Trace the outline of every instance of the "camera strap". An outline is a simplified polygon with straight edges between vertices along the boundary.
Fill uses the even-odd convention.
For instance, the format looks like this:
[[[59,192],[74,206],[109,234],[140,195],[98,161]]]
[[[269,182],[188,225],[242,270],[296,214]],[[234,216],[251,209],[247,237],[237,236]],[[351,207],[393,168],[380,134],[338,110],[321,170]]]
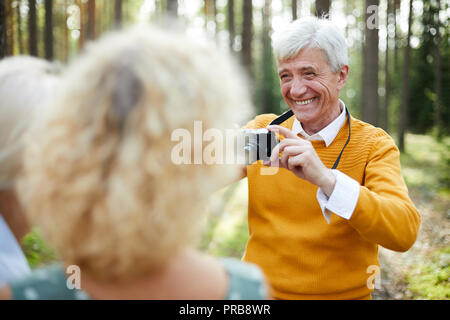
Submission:
[[[351,137],[351,119],[350,114],[348,108],[346,108],[346,114],[347,112],[349,130],[348,135],[347,141],[345,143],[341,151],[332,168],[332,169],[336,169],[340,161],[340,160],[345,148],[349,142]]]
[[[288,119],[295,114],[293,112],[290,108],[289,110],[285,112],[281,115],[273,120],[269,125],[279,125]]]
[[[348,119],[349,130],[348,137],[343,147],[334,164],[332,168],[332,169],[336,169],[337,168],[344,150],[348,144],[350,140],[351,136],[351,119],[350,114],[348,108],[346,108],[346,112]],[[288,110],[278,117],[271,122],[270,125],[279,125],[294,115],[295,114],[291,111],[293,110]]]

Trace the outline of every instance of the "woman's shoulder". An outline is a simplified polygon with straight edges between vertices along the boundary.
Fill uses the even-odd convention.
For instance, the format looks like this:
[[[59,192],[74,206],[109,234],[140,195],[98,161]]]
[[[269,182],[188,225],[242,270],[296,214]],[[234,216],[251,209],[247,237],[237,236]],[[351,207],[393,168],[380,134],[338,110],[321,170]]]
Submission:
[[[11,299],[16,300],[80,300],[91,299],[84,291],[74,288],[69,279],[64,271],[62,264],[55,264],[34,270],[29,276],[18,279],[9,283],[10,289]],[[226,300],[254,300],[267,299],[269,292],[264,275],[259,267],[253,264],[244,262],[234,258],[219,258],[216,262],[225,269],[228,276],[228,280],[226,294],[224,295]]]
[[[244,262],[234,258],[220,258],[219,262],[223,265],[227,272],[229,277],[229,287],[226,300],[254,300],[267,299],[269,292],[264,275],[260,268],[255,264]]]
[[[62,264],[57,263],[34,270],[31,275],[9,282],[10,287],[11,297],[14,300],[84,300],[89,299],[89,296],[84,292],[69,283],[67,276],[64,271]]]

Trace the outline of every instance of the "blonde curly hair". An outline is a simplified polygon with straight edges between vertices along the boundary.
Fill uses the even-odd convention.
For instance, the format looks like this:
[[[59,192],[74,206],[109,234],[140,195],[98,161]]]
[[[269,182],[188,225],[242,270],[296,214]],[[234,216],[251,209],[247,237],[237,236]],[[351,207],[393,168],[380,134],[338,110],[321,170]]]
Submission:
[[[215,48],[213,44],[192,39],[185,35],[161,30],[153,27],[141,27],[110,34],[87,48],[86,52],[69,67],[63,78],[60,91],[48,107],[47,112],[29,142],[24,160],[24,172],[19,183],[19,194],[30,220],[40,227],[45,237],[56,249],[65,263],[78,265],[82,271],[102,280],[135,278],[163,267],[180,247],[187,245],[198,236],[202,215],[201,204],[208,194],[232,175],[237,174],[235,166],[202,165],[176,165],[171,160],[171,151],[174,145],[170,135],[176,128],[185,128],[193,135],[194,120],[201,120],[204,128],[225,128],[241,122],[251,111],[251,103],[245,79],[233,61]]]

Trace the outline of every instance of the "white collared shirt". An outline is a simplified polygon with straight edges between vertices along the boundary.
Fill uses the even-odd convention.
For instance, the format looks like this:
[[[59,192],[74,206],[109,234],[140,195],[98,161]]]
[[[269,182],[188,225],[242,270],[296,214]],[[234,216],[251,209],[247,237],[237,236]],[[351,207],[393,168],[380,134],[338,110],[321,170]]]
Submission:
[[[330,223],[331,216],[330,213],[331,212],[345,219],[350,219],[356,206],[359,196],[359,183],[345,174],[336,169],[331,169],[336,178],[336,183],[332,193],[329,198],[319,187],[316,196],[323,214],[327,222]],[[332,142],[333,142],[346,120],[346,108],[343,100],[338,100],[342,106],[342,111],[338,117],[327,126],[320,131],[312,135],[307,134],[304,130],[299,120],[295,118],[292,129],[292,132],[296,135],[301,134],[306,140],[313,141],[324,141],[327,148]]]
[[[342,106],[342,111],[338,117],[334,120],[327,126],[320,131],[310,136],[303,128],[300,121],[296,117],[294,120],[292,131],[295,135],[300,134],[307,140],[312,141],[324,141],[327,148],[332,142],[333,142],[338,133],[340,129],[344,124],[346,120],[346,108],[344,103],[340,100],[339,100]]]

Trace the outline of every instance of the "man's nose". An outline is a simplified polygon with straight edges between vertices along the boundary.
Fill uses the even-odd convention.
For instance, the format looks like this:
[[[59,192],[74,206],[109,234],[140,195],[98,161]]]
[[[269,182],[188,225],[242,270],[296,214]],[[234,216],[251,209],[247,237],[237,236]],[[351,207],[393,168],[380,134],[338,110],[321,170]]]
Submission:
[[[290,89],[290,93],[292,97],[297,98],[295,97],[300,97],[306,93],[307,89],[307,88],[301,80],[302,79],[295,79],[292,84],[291,88]]]

